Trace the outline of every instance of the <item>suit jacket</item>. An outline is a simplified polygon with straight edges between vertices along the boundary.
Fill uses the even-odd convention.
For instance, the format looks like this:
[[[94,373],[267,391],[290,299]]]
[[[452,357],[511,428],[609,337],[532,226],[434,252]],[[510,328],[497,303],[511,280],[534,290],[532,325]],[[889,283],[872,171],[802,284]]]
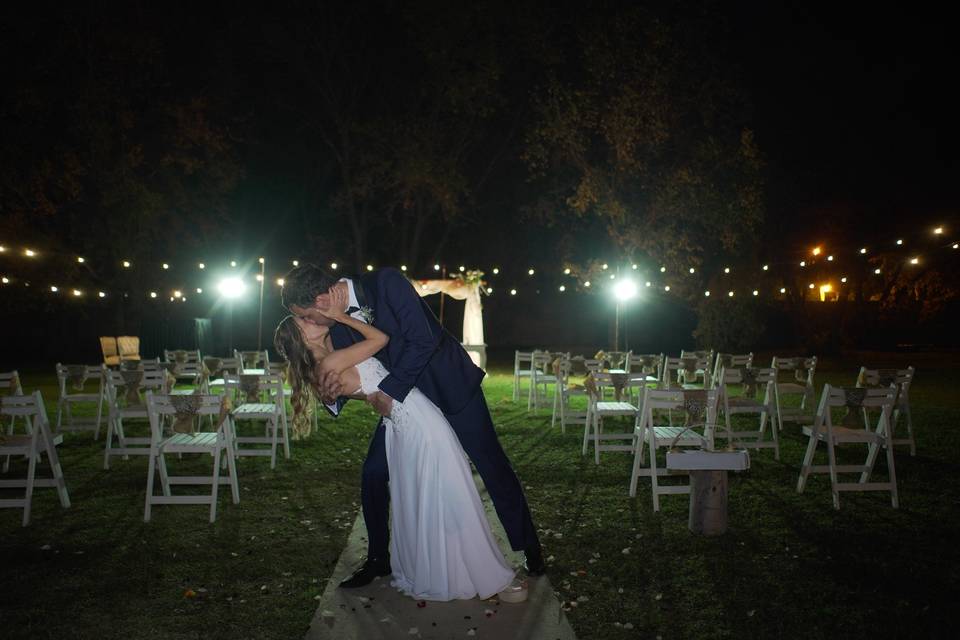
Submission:
[[[428,306],[401,272],[392,268],[385,268],[352,279],[355,293],[361,308],[369,306],[373,315],[373,325],[390,337],[388,345],[374,356],[382,362],[390,374],[379,384],[379,389],[397,401],[403,401],[414,385],[446,414],[458,413],[476,393],[485,374],[471,359],[458,340],[442,327]],[[363,337],[340,323],[329,330],[335,349],[345,348]],[[337,403],[338,411],[348,399],[342,396]]]

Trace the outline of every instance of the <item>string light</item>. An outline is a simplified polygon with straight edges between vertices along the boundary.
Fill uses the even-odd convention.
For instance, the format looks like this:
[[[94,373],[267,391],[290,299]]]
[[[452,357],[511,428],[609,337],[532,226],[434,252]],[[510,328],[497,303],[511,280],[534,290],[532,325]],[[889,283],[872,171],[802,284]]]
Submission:
[[[493,293],[493,289],[492,287],[488,287],[487,290],[487,294],[489,295]]]
[[[780,292],[781,294],[785,294],[786,293],[786,289],[785,287],[781,287]]]
[[[203,289],[199,287],[195,289],[197,294],[201,294],[203,293]]]
[[[510,295],[514,296],[517,294],[517,290],[515,289],[511,289],[510,291]]]
[[[941,227],[936,227],[933,231],[933,233],[937,235],[941,235],[943,232],[943,228]]]
[[[233,260],[231,260],[229,264],[230,264],[230,267],[235,267],[237,266],[237,262]]]
[[[607,270],[608,268],[608,264],[603,262],[602,267],[603,270]]]
[[[330,264],[330,268],[333,270],[337,270],[338,268],[338,263],[334,262],[331,262]],[[294,261],[294,265],[296,266],[296,261]]]
[[[821,249],[818,245],[817,247],[814,247],[812,251],[812,255],[816,256],[820,255],[821,251]]]
[[[205,263],[201,262],[199,263],[198,264],[198,268],[201,270],[205,269]]]
[[[860,254],[865,254],[867,253],[867,249],[868,248],[864,247],[859,250]]]
[[[292,266],[297,267],[299,266],[299,261],[297,260],[292,260]]]
[[[759,291],[757,290],[753,290],[753,294],[754,296],[758,296],[759,295]]]
[[[131,263],[129,261],[125,260],[122,262],[122,266],[125,268],[129,268],[131,267]]]
[[[57,286],[51,285],[50,287],[50,291],[54,293],[58,292],[59,290]]]
[[[461,265],[459,267],[459,271],[462,272],[466,271],[465,270],[465,266]]]
[[[264,264],[265,262],[265,258],[263,257],[259,257],[258,259],[258,263],[260,264]]]
[[[652,285],[653,284],[649,281],[646,281],[645,284],[646,287],[651,287]]]
[[[440,265],[438,264],[434,264],[433,267],[434,270],[436,271],[440,271]]]
[[[499,274],[499,268],[495,267],[492,269],[492,273],[495,275]]]
[[[806,266],[806,262],[805,261],[801,261],[800,263],[800,267],[804,267]]]
[[[728,292],[728,297],[734,297],[734,290],[733,292],[732,290]]]
[[[762,268],[763,271],[768,271],[769,269],[769,265],[764,264]]]
[[[881,270],[882,269],[878,268],[874,270],[875,275],[876,274],[879,275],[881,274]]]
[[[180,290],[177,290],[173,291],[173,297],[176,298],[180,298],[182,297],[182,293]]]
[[[168,270],[169,269],[169,265],[168,263],[164,263],[163,262],[162,267],[164,270]]]
[[[85,262],[85,258],[81,256],[78,256],[77,258],[77,262],[81,264]]]
[[[157,293],[152,291],[149,293],[149,297],[154,299],[157,298]]]
[[[956,243],[955,242],[952,246],[952,249],[956,250],[959,246],[960,248],[960,244]]]
[[[401,265],[401,271],[406,272],[407,270],[407,266],[405,265]]]
[[[665,285],[664,287],[664,291],[669,292],[671,288],[669,285]]]
[[[845,277],[841,277],[841,281],[842,283],[846,283],[847,281],[847,277],[843,276]]]
[[[708,290],[704,292],[705,297],[709,297],[711,294],[709,290]]]
[[[663,273],[665,273],[666,269],[665,265],[660,267],[660,272]]]
[[[913,265],[917,265],[919,262],[919,258],[917,257],[912,257],[909,262]]]
[[[812,283],[811,282],[808,286],[809,289],[814,289],[815,287],[816,286]]]
[[[827,258],[828,261],[833,261],[834,257],[831,255],[830,254]]]
[[[571,272],[570,268],[565,268],[564,270],[564,274],[567,275],[569,275]]]
[[[637,270],[639,265],[637,264],[632,264],[632,268],[633,270]]]
[[[695,272],[695,268],[691,267],[689,269],[689,273],[692,274],[696,273]]]
[[[725,274],[729,274],[730,272],[730,268],[725,266],[724,271]]]
[[[899,246],[903,245],[903,241],[902,239],[898,239],[896,242],[897,245]]]
[[[589,288],[591,286],[591,282],[589,281],[585,281],[584,284],[585,287]]]
[[[37,253],[33,250],[28,248],[24,250],[24,255],[27,257],[35,257]]]
[[[535,270],[532,268],[531,267],[528,271],[528,275],[532,276],[535,274]]]
[[[2,283],[4,284],[8,284],[9,282],[9,277],[8,279],[5,275],[3,278],[2,276]]]
[[[261,282],[265,281],[264,280],[263,275],[258,273],[255,276],[256,281]]]
[[[566,289],[564,285],[560,285],[559,287],[559,291],[561,292],[565,292]]]
[[[0,245],[0,253],[5,253],[6,251],[6,247],[2,245]]]
[[[106,297],[106,293],[102,291],[99,291],[98,293],[98,297],[100,298],[104,298]]]
[[[368,264],[366,267],[368,272],[372,272],[374,269],[373,265]]]
[[[610,277],[611,280],[614,280],[616,278],[616,274],[611,274]]]

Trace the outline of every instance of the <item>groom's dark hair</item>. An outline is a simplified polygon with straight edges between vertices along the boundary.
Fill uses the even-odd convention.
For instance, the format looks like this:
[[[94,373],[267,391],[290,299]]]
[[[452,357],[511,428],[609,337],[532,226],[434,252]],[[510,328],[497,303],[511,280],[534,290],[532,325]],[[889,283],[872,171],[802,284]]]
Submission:
[[[328,292],[329,288],[340,279],[315,264],[305,264],[293,268],[284,278],[284,283],[281,291],[282,305],[289,310],[292,304],[307,309],[313,305],[317,296]]]

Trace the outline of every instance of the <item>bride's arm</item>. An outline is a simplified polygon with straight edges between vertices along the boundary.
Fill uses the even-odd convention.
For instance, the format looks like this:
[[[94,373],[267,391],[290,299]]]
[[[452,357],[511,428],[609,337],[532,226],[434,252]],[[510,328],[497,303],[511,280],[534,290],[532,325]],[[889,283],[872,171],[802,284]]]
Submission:
[[[328,317],[355,330],[362,335],[364,339],[344,349],[335,350],[323,359],[322,366],[325,370],[340,373],[375,355],[389,342],[389,336],[371,325],[356,319],[343,312],[335,301]]]

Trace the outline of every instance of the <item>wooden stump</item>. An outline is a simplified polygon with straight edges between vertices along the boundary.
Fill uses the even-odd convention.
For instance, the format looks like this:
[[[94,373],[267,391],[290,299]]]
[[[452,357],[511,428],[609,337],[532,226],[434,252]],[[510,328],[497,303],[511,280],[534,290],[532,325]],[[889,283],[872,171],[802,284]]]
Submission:
[[[692,533],[708,536],[715,536],[723,534],[727,528],[728,479],[726,470],[691,470],[690,475],[690,499],[688,527]]]

